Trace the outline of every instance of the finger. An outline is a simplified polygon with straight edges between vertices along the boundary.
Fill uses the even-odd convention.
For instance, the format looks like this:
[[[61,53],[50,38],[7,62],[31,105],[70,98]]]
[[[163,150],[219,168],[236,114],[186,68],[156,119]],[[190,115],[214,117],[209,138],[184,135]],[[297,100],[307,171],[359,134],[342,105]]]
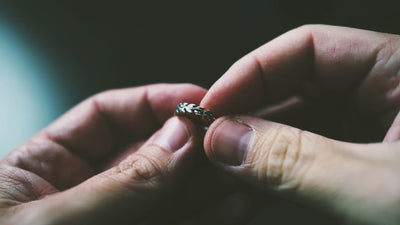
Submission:
[[[42,185],[36,185],[36,183],[42,184],[42,179],[46,181],[52,186],[59,190],[64,190],[76,185],[94,175],[96,171],[93,167],[63,146],[40,135],[38,135],[11,152],[0,164],[12,171],[16,171],[23,170],[35,176],[27,176],[20,181],[16,181],[29,192],[40,192],[40,188],[34,188]],[[38,195],[28,200],[35,200],[43,196]],[[9,179],[13,179],[11,175]]]
[[[383,119],[379,120],[376,116],[362,116],[363,114],[357,111],[353,105],[339,105],[334,103],[331,107],[313,102],[307,99],[296,96],[278,105],[272,105],[268,106],[263,110],[255,114],[257,117],[303,129],[331,138],[353,142],[362,142],[374,140],[379,141],[381,140],[379,139],[386,130],[382,124],[390,124]],[[388,117],[392,118],[394,116],[383,114],[381,118]]]
[[[99,94],[83,102],[66,114],[35,137],[13,151],[2,163],[12,167],[24,169],[38,175],[49,182],[60,190],[64,190],[82,182],[96,173],[95,166],[111,158],[110,154],[114,156],[117,150],[142,138],[158,128],[168,117],[172,116],[176,105],[181,101],[198,103],[205,93],[204,89],[193,85],[185,84],[174,85],[160,84],[134,88],[109,91]],[[131,145],[132,151],[136,149]]]
[[[0,190],[2,190],[0,193],[0,204],[5,208],[17,205],[22,203],[27,202],[41,198],[45,196],[57,193],[59,190],[55,187],[50,184],[45,180],[37,175],[25,170],[18,168],[2,165],[0,167]]]
[[[88,180],[73,188],[40,201],[27,203],[31,207],[35,207],[36,212],[34,216],[40,217],[45,216],[56,224],[75,224],[76,220],[83,224],[126,224],[137,223],[147,216],[153,215],[151,210],[156,210],[158,202],[162,202],[176,181],[182,178],[182,174],[190,168],[197,145],[197,139],[196,128],[189,120],[173,117],[136,152],[128,157],[118,165]],[[55,212],[50,215],[45,215],[49,212]],[[56,211],[52,209],[62,209]]]
[[[295,196],[326,207],[330,210],[341,214],[364,213],[369,210],[364,206],[372,205],[387,206],[394,203],[391,199],[385,199],[378,197],[381,192],[393,193],[397,191],[393,188],[399,185],[398,178],[388,168],[389,163],[397,164],[393,161],[388,160],[393,156],[393,151],[387,154],[390,148],[398,149],[399,143],[395,146],[372,144],[353,144],[335,141],[304,131],[295,128],[250,117],[240,117],[234,118],[222,117],[212,124],[207,132],[204,143],[206,153],[209,158],[228,171],[253,183],[265,190],[270,189],[278,192],[291,193]],[[392,212],[378,211],[383,215],[390,217]],[[351,213],[343,210],[350,208],[354,209]]]
[[[400,42],[397,36],[349,28],[317,25],[309,25],[290,31],[250,53],[235,63],[211,88],[200,104],[212,110],[218,115],[237,113],[250,112],[262,106],[288,98],[294,94],[300,94],[305,91],[308,95],[315,96],[327,95],[335,97],[342,96],[357,89],[356,97],[370,99],[362,103],[366,110],[379,110],[386,104],[393,103],[394,99],[399,99],[397,92],[388,98],[387,94],[392,92],[395,87],[396,73],[396,60],[392,57],[398,57],[395,50]]]
[[[205,90],[197,86],[186,84],[175,85],[161,84],[133,88],[109,91],[95,96],[83,102],[45,130],[44,133],[52,140],[65,146],[76,154],[90,161],[95,161],[102,158],[112,150],[118,142],[120,137],[126,137],[132,140],[136,137],[146,135],[156,130],[168,118],[172,116],[175,108],[180,101],[185,101],[198,103],[205,94]]]
[[[304,120],[308,120],[303,116],[311,114],[315,108],[315,106],[312,106],[311,103],[298,96],[295,96],[291,98],[279,103],[275,105],[270,105],[257,111],[254,115],[260,118],[266,119],[271,121],[278,122],[291,125],[297,127],[303,127]]]

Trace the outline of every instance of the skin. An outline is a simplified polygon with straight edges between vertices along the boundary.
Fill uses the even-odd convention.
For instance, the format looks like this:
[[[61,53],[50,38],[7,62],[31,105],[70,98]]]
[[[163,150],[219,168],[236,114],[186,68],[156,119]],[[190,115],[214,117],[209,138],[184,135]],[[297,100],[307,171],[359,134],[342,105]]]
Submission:
[[[263,198],[268,192],[296,199],[300,202],[318,206],[350,223],[371,224],[398,224],[400,220],[398,209],[400,203],[399,156],[399,119],[394,119],[399,109],[398,73],[400,65],[399,36],[347,28],[313,25],[292,30],[250,53],[234,64],[208,91],[192,85],[153,85],[105,92],[90,98],[79,105],[27,142],[16,149],[0,163],[0,224],[232,224],[242,224],[248,222],[258,206],[253,197],[265,204],[273,204],[272,198]],[[204,138],[205,155],[215,164],[210,164],[202,152],[202,135],[191,122],[183,118],[169,118],[178,102],[192,102],[213,110],[219,118],[209,128]],[[244,126],[250,132],[251,136],[235,135]],[[385,137],[382,143],[369,143]],[[370,144],[357,144],[349,141],[365,142]],[[239,163],[229,165],[232,159]],[[228,174],[234,174],[240,181]]]
[[[399,110],[400,102],[399,82],[400,56],[400,36],[348,28],[318,25],[309,25],[292,30],[248,54],[234,64],[210,89],[200,104],[214,111],[219,115],[238,115],[236,116],[222,116],[211,125],[204,139],[204,146],[207,156],[222,169],[236,175],[266,191],[284,195],[326,211],[340,218],[345,222],[359,224],[400,224],[400,189],[399,116],[395,117]],[[239,131],[249,131],[245,135]]]
[[[94,96],[78,105],[30,140],[13,151],[0,163],[0,224],[8,225],[15,224],[144,224],[180,224],[192,218],[212,223],[223,220],[212,212],[218,210],[228,213],[233,209],[227,207],[238,201],[246,202],[247,197],[242,194],[240,188],[228,188],[224,183],[233,184],[235,181],[215,172],[212,165],[206,161],[201,149],[200,133],[190,121],[183,118],[171,117],[177,104],[181,101],[199,103],[207,91],[191,84],[168,85],[164,83],[140,87],[108,91]],[[251,207],[250,203],[238,206],[243,213],[233,217],[232,221],[241,221]],[[204,190],[215,190],[209,195],[199,195]]]

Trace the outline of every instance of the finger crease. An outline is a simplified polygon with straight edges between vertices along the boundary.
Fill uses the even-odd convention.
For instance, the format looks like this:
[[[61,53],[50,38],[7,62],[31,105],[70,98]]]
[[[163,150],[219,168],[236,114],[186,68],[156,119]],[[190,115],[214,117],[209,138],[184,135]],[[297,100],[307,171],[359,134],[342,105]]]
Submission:
[[[264,76],[265,72],[260,61],[259,60],[257,56],[254,56],[253,58],[258,71],[258,73],[257,73],[259,77],[261,86],[261,90],[268,90],[267,87],[267,85],[265,81]],[[266,96],[265,93],[261,96],[262,103],[263,101],[264,103],[265,97],[263,96]]]
[[[301,189],[302,183],[303,183],[305,178],[313,166],[313,165],[315,162],[316,153],[313,152],[305,164],[304,162],[303,164],[305,167],[304,171],[299,175],[299,179],[295,184],[293,188],[293,189],[298,190],[300,187]],[[302,146],[303,133],[306,131],[300,130],[299,135],[299,146],[298,153],[296,157],[296,160],[293,167],[294,169],[297,163],[298,164],[300,160],[301,152],[305,149]],[[309,148],[314,150],[314,146],[308,146],[311,147]],[[316,143],[312,144],[315,145],[315,144]]]
[[[111,149],[114,145],[116,141],[116,135],[117,135],[114,128],[113,127],[110,119],[106,113],[102,110],[101,104],[95,96],[92,101],[93,106],[96,112],[99,116],[104,122],[108,133],[111,138],[109,139],[110,143],[109,149]]]
[[[150,116],[152,119],[152,121],[156,121],[158,127],[162,125],[162,123],[159,117],[157,117],[153,108],[151,104],[150,105],[149,94],[148,96],[149,91],[149,87],[146,87],[145,90],[143,98],[144,100],[144,107],[143,107],[146,111],[147,112],[146,114]]]

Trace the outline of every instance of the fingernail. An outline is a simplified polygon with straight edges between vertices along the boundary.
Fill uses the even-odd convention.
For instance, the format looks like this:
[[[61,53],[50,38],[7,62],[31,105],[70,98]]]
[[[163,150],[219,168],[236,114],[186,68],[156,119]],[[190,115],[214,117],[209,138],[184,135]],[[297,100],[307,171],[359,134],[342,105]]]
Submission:
[[[216,128],[212,140],[212,148],[214,159],[223,163],[235,166],[239,165],[243,162],[249,147],[254,131],[251,127],[245,124],[235,121],[230,120],[226,120]]]
[[[183,147],[188,140],[189,140],[190,136],[187,126],[184,121],[183,121],[177,117],[173,117],[166,122],[160,131],[156,134],[155,135],[153,142],[163,148],[172,152],[174,152],[178,150]]]

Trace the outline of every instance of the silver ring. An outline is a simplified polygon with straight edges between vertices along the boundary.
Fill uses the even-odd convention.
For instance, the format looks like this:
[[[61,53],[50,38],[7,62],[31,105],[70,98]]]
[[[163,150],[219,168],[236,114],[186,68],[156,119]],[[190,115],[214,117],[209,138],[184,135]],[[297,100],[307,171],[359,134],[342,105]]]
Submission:
[[[185,103],[181,103],[177,106],[174,114],[178,116],[181,116],[186,117],[190,119],[195,122],[200,122],[204,123],[208,125],[212,123],[215,119],[213,112],[203,107],[201,107],[195,104],[191,104],[184,102]]]

